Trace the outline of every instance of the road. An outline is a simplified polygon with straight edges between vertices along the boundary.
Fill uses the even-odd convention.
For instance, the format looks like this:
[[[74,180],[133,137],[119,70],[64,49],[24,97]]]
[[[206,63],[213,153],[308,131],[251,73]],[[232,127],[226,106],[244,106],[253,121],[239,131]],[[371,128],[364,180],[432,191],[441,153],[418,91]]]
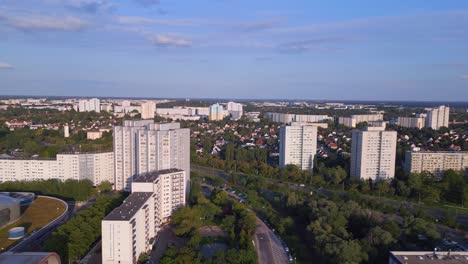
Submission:
[[[288,259],[288,255],[285,249],[277,235],[259,218],[257,216],[257,224],[254,236],[254,238],[259,264],[277,264],[290,263]]]
[[[455,212],[439,208],[427,207],[423,205],[418,204],[406,201],[401,201],[383,197],[378,198],[374,196],[368,195],[362,195],[362,196],[375,199],[380,199],[384,202],[391,205],[399,207],[399,206],[403,206],[407,208],[412,211],[422,210],[428,215],[438,220],[442,220],[446,214],[452,214]],[[316,188],[312,186],[306,186],[302,187],[294,183],[275,180],[274,179],[264,178],[271,183],[284,184],[288,185],[289,187],[298,191],[304,192],[309,194],[311,192],[325,196],[331,197],[335,194],[342,196],[348,194],[343,191],[338,191],[321,188]],[[218,169],[214,169],[209,167],[205,167],[197,165],[192,165],[191,170],[198,173],[208,175],[212,175],[220,177],[224,179],[228,180],[228,173],[222,170]],[[457,213],[457,222],[462,223],[460,224],[468,225],[468,214],[464,213]],[[236,173],[240,175],[244,175],[246,174],[240,173]]]
[[[281,264],[290,263],[285,247],[278,236],[274,232],[274,231],[267,226],[260,218],[256,217],[256,229],[254,235],[254,242],[259,264]],[[243,199],[235,194],[228,192],[226,192],[230,197],[241,202]],[[211,185],[204,183],[200,183],[202,187],[206,187],[210,189],[214,189],[215,187]]]

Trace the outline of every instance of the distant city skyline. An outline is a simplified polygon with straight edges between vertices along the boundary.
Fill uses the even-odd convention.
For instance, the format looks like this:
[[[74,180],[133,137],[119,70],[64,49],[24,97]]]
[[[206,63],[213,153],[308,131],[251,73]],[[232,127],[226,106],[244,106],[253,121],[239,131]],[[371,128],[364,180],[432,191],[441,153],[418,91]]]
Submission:
[[[231,1],[201,0],[197,2],[157,0],[34,0],[28,1],[2,0],[0,4],[0,95],[74,96],[101,97],[112,96],[125,97],[277,99],[321,100],[438,101],[468,101],[468,6],[468,2],[452,0],[377,1],[309,1],[305,0],[285,1]]]

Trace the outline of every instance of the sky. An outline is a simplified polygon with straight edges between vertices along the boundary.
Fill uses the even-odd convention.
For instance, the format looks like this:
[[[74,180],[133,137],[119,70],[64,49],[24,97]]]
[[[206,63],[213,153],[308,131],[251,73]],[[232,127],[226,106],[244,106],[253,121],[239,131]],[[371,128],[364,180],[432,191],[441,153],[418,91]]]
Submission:
[[[0,0],[0,95],[14,95],[116,97],[276,99],[351,100],[468,101],[468,1],[464,0],[321,0],[184,0]]]

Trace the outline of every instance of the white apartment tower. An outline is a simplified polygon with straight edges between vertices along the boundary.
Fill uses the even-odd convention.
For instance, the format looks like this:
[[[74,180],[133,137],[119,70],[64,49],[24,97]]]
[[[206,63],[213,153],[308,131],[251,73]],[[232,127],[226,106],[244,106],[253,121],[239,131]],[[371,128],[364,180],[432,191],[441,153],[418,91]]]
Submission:
[[[184,171],[176,169],[170,169],[168,170],[156,171],[138,176],[132,184],[132,192],[125,200],[121,206],[116,208],[104,218],[101,224],[102,228],[102,264],[131,264],[136,263],[140,254],[151,251],[153,240],[160,230],[163,224],[167,222],[174,211],[185,206],[185,185],[186,179]]]
[[[421,129],[425,127],[425,118],[423,117],[398,117],[397,124],[399,126],[407,128],[416,128]]]
[[[317,149],[317,126],[311,126],[301,123],[294,123],[288,126],[281,126],[280,133],[280,167],[283,168],[290,163],[296,165],[303,170],[312,170],[315,156]]]
[[[156,110],[156,106],[155,102],[151,101],[148,101],[141,104],[141,118],[144,119],[154,119],[155,114]]]
[[[189,129],[181,129],[179,123],[155,123],[151,120],[141,120],[137,121],[124,121],[124,125],[114,127],[115,180],[115,189],[130,191],[131,187],[132,179],[137,175],[157,170],[161,170],[173,168],[181,169],[187,172],[190,172],[190,133]],[[189,190],[190,182],[190,174],[187,173],[186,189]]]
[[[94,98],[87,100],[88,99],[79,100],[78,103],[78,111],[81,112],[92,112],[90,111],[100,112],[101,108],[100,107],[100,100],[96,98]]]
[[[442,127],[448,127],[449,125],[449,116],[450,108],[446,106],[440,106],[432,109],[427,112],[426,121],[426,128],[431,128],[435,130],[437,130],[441,128]]]
[[[396,149],[397,139],[397,131],[385,131],[385,127],[367,127],[364,131],[353,130],[352,135],[351,171],[350,172],[351,176],[363,180],[382,180],[394,178],[395,170]]]
[[[64,138],[69,138],[70,134],[69,133],[69,127],[67,123],[66,126],[65,124],[63,128],[64,130]]]
[[[212,105],[209,108],[209,120],[212,121],[216,121],[223,120],[225,116],[226,111],[225,113],[223,106],[217,103]]]
[[[243,115],[243,106],[241,103],[229,102],[227,104],[227,110],[229,114],[233,120],[237,120],[241,118]]]

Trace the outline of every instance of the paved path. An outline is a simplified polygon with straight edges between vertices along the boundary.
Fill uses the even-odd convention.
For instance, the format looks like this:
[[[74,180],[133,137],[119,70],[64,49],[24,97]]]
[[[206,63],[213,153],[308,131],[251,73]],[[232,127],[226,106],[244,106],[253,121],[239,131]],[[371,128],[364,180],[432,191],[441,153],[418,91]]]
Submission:
[[[259,264],[283,264],[290,263],[288,259],[288,255],[284,247],[279,238],[260,218],[256,217],[256,229],[254,235],[254,242]],[[239,201],[243,199],[234,194],[229,192],[226,192],[229,196]],[[204,183],[199,183],[203,186],[212,189],[216,188],[214,186]]]
[[[262,221],[257,217],[257,227],[254,236],[254,238],[259,264],[278,264],[289,263],[288,257],[281,242],[275,233]]]

